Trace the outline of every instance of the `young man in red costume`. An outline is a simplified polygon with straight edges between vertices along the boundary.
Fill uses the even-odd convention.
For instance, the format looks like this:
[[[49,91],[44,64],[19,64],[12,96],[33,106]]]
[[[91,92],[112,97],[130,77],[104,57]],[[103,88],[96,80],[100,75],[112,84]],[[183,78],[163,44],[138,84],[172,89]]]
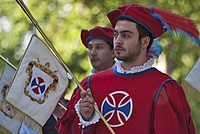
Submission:
[[[108,69],[112,67],[115,63],[115,57],[113,47],[113,37],[114,37],[113,33],[113,29],[112,28],[97,26],[89,30],[83,29],[81,31],[81,39],[83,44],[88,50],[88,56],[90,60],[90,62],[93,68],[91,69],[92,74]]]
[[[114,47],[113,42],[114,35],[113,30],[112,28],[99,26],[95,26],[95,27],[89,30],[85,29],[82,29],[81,32],[81,40],[83,44],[88,50],[88,55],[92,68],[91,73],[94,74],[99,72],[110,68],[114,66],[115,62],[115,57],[113,47]],[[76,88],[73,93],[72,95],[73,97],[75,93],[76,94],[78,88]]]
[[[187,18],[173,14],[168,11],[154,7],[150,8],[135,4],[118,7],[118,9],[108,13],[108,17],[114,29],[114,50],[117,60],[114,68],[113,68],[85,78],[81,83],[85,91],[79,90],[80,94],[78,93],[73,96],[67,108],[68,109],[64,116],[57,125],[58,133],[63,134],[67,133],[74,134],[109,134],[111,133],[105,124],[94,109],[94,104],[98,107],[104,117],[116,134],[120,134],[124,133],[129,134],[195,134],[195,127],[190,113],[190,109],[183,90],[181,86],[169,76],[152,67],[153,62],[152,58],[147,58],[147,53],[154,39],[162,35],[167,31],[173,31],[177,32],[181,31],[200,45],[199,33],[193,21]]]

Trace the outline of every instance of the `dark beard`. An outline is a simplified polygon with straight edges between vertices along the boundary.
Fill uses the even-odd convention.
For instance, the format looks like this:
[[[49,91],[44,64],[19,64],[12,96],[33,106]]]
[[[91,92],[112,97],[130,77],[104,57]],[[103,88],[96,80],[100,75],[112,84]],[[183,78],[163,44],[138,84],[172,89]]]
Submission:
[[[139,54],[138,53],[136,54],[132,54],[128,56],[116,56],[117,59],[124,62],[131,62],[136,61],[137,58]]]
[[[120,56],[120,54],[116,54],[116,58],[121,61],[128,62],[132,62],[136,61],[139,56],[141,52],[141,48],[138,48],[137,50],[131,53],[130,52],[126,55],[128,56]]]

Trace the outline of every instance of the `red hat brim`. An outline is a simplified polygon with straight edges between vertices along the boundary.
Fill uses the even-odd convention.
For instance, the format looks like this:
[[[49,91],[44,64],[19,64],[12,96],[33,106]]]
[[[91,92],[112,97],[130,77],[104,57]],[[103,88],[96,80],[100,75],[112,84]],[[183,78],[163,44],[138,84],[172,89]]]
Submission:
[[[113,47],[113,39],[114,35],[113,33],[113,29],[111,28],[97,26],[92,29],[90,30],[89,31],[85,29],[81,30],[81,38],[82,42],[87,49],[88,47],[88,42],[92,39],[101,39],[109,43],[109,45],[112,45]]]

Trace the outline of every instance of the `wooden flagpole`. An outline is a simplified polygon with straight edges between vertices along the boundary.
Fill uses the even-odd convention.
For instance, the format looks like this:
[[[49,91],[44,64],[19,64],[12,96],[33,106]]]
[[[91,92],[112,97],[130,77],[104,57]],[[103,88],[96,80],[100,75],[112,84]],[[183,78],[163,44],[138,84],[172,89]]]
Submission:
[[[5,62],[11,66],[14,70],[17,70],[17,68],[5,58],[1,55],[0,54],[0,58]]]
[[[81,85],[77,79],[73,74],[69,68],[67,66],[61,57],[53,46],[50,41],[41,28],[34,17],[33,16],[27,7],[22,0],[16,0],[16,1],[20,6],[25,13],[29,18],[33,24],[37,29],[40,33],[48,45],[52,50],[58,59],[64,67],[72,77],[73,79],[81,90],[84,91],[84,89]],[[95,110],[103,121],[112,134],[116,134],[115,133],[108,123],[104,117],[98,109],[96,105],[93,105]]]

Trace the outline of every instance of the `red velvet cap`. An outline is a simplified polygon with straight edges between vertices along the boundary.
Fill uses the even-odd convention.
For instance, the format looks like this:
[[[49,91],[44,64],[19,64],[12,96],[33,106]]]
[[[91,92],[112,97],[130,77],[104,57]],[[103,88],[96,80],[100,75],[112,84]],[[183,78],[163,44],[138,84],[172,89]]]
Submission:
[[[81,31],[81,38],[82,42],[87,49],[88,47],[88,42],[92,39],[101,39],[109,43],[109,45],[113,46],[113,39],[114,35],[113,30],[112,28],[104,27],[97,26],[95,27],[94,28],[89,30],[83,29]]]
[[[167,31],[169,32],[173,32],[176,34],[175,35],[179,36],[179,34],[182,34],[189,38],[195,42],[200,46],[199,32],[197,27],[194,21],[186,17],[176,14],[173,13],[164,9],[152,6],[151,8],[147,8],[147,7],[136,4],[130,4],[132,5],[123,6],[119,6],[117,10],[114,10],[108,13],[107,15],[111,23],[113,28],[114,28],[119,18],[126,18],[142,26],[151,33],[153,38],[156,38],[160,36]]]
[[[164,29],[162,24],[160,20],[156,19],[152,16],[152,12],[151,9],[137,4],[130,4],[132,5],[123,6],[119,6],[117,10],[114,10],[108,13],[107,15],[111,23],[113,28],[114,28],[116,24],[119,17],[125,17],[138,24],[142,26],[152,34],[153,38],[155,38],[163,34],[166,30],[167,29]]]

